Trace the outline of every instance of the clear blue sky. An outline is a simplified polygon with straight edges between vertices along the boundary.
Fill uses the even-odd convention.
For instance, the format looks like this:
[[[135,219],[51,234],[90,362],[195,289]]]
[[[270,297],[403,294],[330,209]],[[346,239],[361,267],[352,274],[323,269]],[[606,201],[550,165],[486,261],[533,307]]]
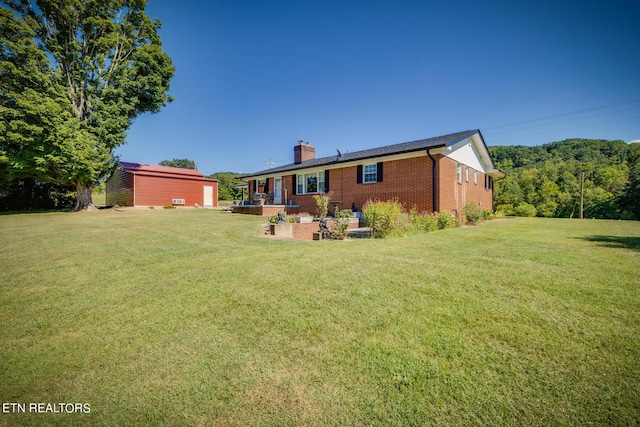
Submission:
[[[300,140],[312,142],[318,157],[333,155],[337,150],[354,151],[480,128],[488,145],[538,145],[571,137],[640,140],[640,4],[639,0],[562,1],[457,1],[255,0],[150,0],[146,11],[163,22],[161,34],[165,51],[171,56],[177,69],[170,88],[175,100],[158,114],[141,116],[132,125],[127,144],[116,150],[122,160],[155,164],[165,159],[186,158],[197,161],[199,171],[208,174],[219,171],[251,172],[269,168],[268,161],[281,165],[293,162],[293,146]]]

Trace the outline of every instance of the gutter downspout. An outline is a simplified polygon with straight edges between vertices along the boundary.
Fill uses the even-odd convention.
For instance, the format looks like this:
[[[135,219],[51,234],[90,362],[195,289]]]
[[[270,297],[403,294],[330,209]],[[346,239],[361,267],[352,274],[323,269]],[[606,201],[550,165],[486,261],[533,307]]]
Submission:
[[[438,211],[437,192],[437,166],[435,158],[431,155],[430,150],[427,150],[427,156],[431,159],[432,163],[432,184],[433,182],[432,189],[433,211],[436,212]]]

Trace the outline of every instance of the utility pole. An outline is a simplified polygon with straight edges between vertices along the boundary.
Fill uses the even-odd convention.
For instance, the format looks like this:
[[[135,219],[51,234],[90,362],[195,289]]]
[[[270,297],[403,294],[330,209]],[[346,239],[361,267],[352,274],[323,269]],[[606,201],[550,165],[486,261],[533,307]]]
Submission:
[[[584,186],[584,172],[581,172],[581,178],[580,197],[580,219],[583,219],[583,206]]]

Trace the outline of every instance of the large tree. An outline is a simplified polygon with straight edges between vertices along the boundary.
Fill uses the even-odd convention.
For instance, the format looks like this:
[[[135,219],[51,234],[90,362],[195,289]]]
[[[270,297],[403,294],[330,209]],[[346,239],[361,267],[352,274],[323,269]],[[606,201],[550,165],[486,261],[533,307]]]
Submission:
[[[114,168],[113,150],[122,144],[134,119],[145,112],[156,113],[172,99],[169,94],[169,84],[175,69],[168,55],[162,51],[159,34],[160,22],[149,18],[145,12],[146,0],[37,0],[35,7],[29,0],[2,0],[8,8],[0,8],[0,44],[3,63],[0,69],[0,116],[6,125],[0,125],[0,175],[19,176],[32,176],[41,181],[73,184],[78,192],[75,210],[92,209],[92,188]]]

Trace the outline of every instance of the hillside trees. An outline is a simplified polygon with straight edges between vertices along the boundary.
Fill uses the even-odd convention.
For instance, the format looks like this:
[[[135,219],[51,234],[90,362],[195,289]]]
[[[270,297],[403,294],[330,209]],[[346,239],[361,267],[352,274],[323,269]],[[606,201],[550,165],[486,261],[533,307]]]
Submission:
[[[27,0],[5,0],[6,8],[0,8],[2,64],[0,71],[0,122],[6,125],[0,125],[0,178],[5,179],[32,177],[39,181],[74,185],[77,192],[76,210],[92,208],[91,191],[98,181],[108,175],[114,166],[113,150],[124,142],[129,128],[136,117],[147,112],[156,113],[172,99],[169,94],[169,84],[174,72],[171,60],[162,50],[158,31],[161,22],[151,20],[145,13],[146,0],[38,0],[35,7]]]
[[[502,210],[507,214],[533,214],[533,207],[537,216],[554,217],[574,217],[579,215],[581,181],[584,180],[584,191],[583,196],[585,217],[606,218],[640,219],[638,208],[638,173],[640,155],[639,144],[627,144],[622,141],[572,139],[534,147],[510,146],[489,148],[498,168],[506,171],[509,175],[504,179],[495,182],[495,208]]]
[[[195,170],[196,168],[196,162],[192,160],[188,159],[183,159],[164,160],[159,163],[160,166],[176,167],[179,168],[191,169]]]
[[[242,199],[242,190],[234,188],[232,186],[243,182],[238,178],[241,174],[233,172],[217,172],[208,176],[208,178],[214,179],[218,179],[218,196],[219,200],[238,200]]]

